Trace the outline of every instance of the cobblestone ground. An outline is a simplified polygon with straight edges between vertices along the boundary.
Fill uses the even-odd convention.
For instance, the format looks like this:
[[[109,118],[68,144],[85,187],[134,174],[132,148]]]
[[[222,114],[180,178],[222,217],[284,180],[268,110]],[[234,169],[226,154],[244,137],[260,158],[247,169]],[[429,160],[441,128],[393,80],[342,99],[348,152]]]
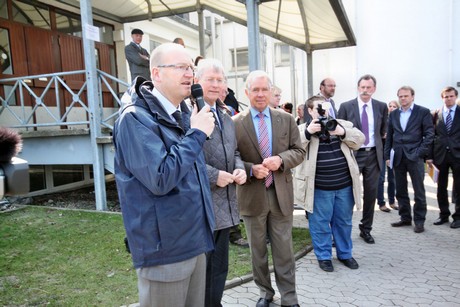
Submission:
[[[430,178],[426,176],[425,181],[427,194],[428,210],[424,233],[415,234],[412,227],[392,228],[389,223],[400,220],[397,211],[386,213],[376,209],[372,234],[377,244],[366,244],[359,236],[358,225],[362,212],[355,212],[353,219],[353,228],[354,257],[361,267],[357,270],[351,270],[342,265],[337,259],[333,259],[334,272],[326,273],[319,268],[313,251],[296,262],[296,278],[298,298],[300,306],[363,306],[367,307],[382,306],[460,306],[460,229],[451,229],[448,223],[437,227],[432,224],[439,214],[436,198],[436,187]],[[255,306],[260,294],[254,282],[250,282],[224,291],[223,306]],[[295,210],[295,225],[307,227],[304,214],[301,210]],[[272,282],[277,292],[271,307],[280,305],[279,293],[276,288],[274,276],[272,273]]]

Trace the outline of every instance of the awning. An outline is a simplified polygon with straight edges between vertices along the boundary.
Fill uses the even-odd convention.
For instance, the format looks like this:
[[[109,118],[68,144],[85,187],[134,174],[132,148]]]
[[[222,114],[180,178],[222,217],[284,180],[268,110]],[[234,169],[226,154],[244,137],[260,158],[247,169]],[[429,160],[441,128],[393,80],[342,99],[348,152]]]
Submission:
[[[341,0],[283,0],[267,1],[262,0],[259,6],[259,22],[260,32],[275,38],[288,44],[306,51],[309,53],[314,50],[351,46],[356,45],[356,41],[344,9]],[[118,22],[124,23],[205,10],[215,13],[237,23],[247,26],[248,16],[244,0],[161,0],[157,1],[145,0],[92,0],[93,14]],[[81,2],[77,0],[57,0],[61,3],[79,8]]]

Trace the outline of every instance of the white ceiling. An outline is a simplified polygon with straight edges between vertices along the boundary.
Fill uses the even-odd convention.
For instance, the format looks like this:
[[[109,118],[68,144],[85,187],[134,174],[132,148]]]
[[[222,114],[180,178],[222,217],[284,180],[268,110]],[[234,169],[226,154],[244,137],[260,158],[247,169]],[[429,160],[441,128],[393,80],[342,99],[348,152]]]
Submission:
[[[275,0],[273,1],[263,1],[259,6],[259,26],[261,32],[300,49],[308,51],[330,48],[350,46],[356,45],[356,41],[342,4],[340,0]],[[91,0],[94,14],[122,23],[149,19],[196,11],[201,9],[211,11],[239,24],[246,25],[247,13],[245,5],[237,0],[109,0]],[[58,0],[57,2],[75,7],[80,7],[79,0]],[[150,10],[148,3],[151,3]]]

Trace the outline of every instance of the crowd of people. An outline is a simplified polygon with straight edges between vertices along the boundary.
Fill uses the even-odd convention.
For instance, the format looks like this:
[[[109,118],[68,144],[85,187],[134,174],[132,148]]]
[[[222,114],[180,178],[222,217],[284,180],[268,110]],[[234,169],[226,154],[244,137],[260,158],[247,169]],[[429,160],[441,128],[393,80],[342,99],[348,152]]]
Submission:
[[[282,306],[298,306],[292,236],[294,203],[305,208],[315,254],[322,271],[333,272],[331,247],[335,246],[337,259],[350,269],[358,269],[359,265],[353,257],[352,220],[354,206],[363,211],[359,226],[360,236],[366,243],[375,244],[375,238],[371,234],[376,200],[382,212],[392,211],[385,204],[383,185],[387,171],[389,205],[394,210],[399,210],[400,219],[392,227],[411,226],[413,221],[416,234],[424,231],[426,203],[423,181],[425,163],[439,169],[438,196],[440,215],[433,225],[447,224],[451,215],[447,193],[449,169],[453,172],[455,189],[460,192],[460,110],[455,103],[459,93],[451,86],[442,91],[443,107],[433,113],[414,102],[414,90],[406,85],[397,90],[398,102],[384,103],[373,98],[377,83],[373,75],[364,75],[357,82],[357,97],[341,104],[338,110],[333,98],[336,86],[334,79],[326,78],[321,82],[319,93],[298,106],[294,117],[292,103],[281,104],[281,89],[275,86],[267,73],[259,70],[250,72],[245,81],[245,94],[249,101],[249,107],[241,111],[234,93],[228,87],[224,69],[220,61],[201,57],[193,60],[179,40],[157,46],[150,55],[137,46],[142,38],[142,30],[133,29],[133,42],[125,48],[133,80],[132,85],[123,96],[120,114],[113,131],[115,149],[115,175],[129,248],[137,275],[140,306],[220,306],[228,271],[228,254],[232,233],[238,233],[238,223],[244,222],[248,239],[240,244],[250,248],[254,281],[260,290],[256,307],[270,306],[275,294],[270,277],[268,252],[271,248],[276,283]],[[460,228],[460,199],[457,200],[451,228]],[[413,214],[409,200],[407,174],[409,174],[415,192]],[[148,71],[136,72],[146,65]],[[132,60],[133,53],[141,65]]]

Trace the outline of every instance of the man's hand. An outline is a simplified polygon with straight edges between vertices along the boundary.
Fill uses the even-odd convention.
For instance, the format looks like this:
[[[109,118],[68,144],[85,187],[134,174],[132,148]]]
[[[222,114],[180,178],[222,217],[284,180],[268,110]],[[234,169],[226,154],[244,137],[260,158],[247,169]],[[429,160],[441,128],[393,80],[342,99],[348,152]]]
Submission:
[[[278,156],[272,156],[264,159],[262,163],[262,165],[271,171],[277,171],[280,167],[282,163],[282,161],[281,157],[277,155]]]
[[[239,185],[241,185],[245,183],[247,179],[247,176],[245,170],[240,169],[236,169],[233,171],[234,181],[235,183]]]
[[[336,129],[332,131],[329,131],[330,135],[342,136],[345,135],[345,131],[343,127],[338,124],[337,123]]]
[[[321,131],[321,125],[317,119],[313,119],[308,126],[306,130],[312,135],[316,133]]]
[[[224,187],[234,182],[235,180],[234,175],[224,171],[219,171],[216,185],[220,187]]]
[[[213,131],[215,127],[215,120],[213,115],[211,111],[210,113],[210,108],[207,104],[206,106],[202,108],[200,112],[197,112],[197,107],[195,106],[194,105],[193,110],[191,118],[191,128],[199,129],[203,132],[209,137]]]
[[[263,179],[268,176],[270,170],[263,165],[261,164],[254,164],[252,167],[252,174],[255,178],[259,179]]]

